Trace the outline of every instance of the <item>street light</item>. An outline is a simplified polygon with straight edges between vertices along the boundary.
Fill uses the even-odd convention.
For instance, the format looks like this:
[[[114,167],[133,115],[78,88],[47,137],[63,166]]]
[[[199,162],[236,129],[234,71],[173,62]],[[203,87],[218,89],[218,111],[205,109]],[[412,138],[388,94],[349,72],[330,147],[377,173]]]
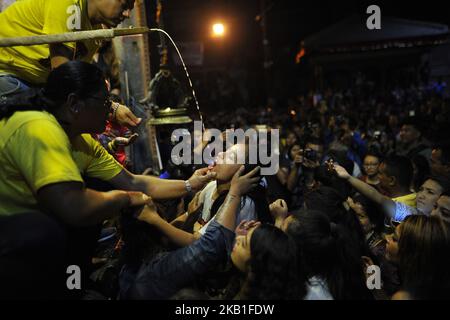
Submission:
[[[225,28],[224,24],[220,23],[214,23],[212,27],[212,33],[213,37],[223,37],[225,33]]]

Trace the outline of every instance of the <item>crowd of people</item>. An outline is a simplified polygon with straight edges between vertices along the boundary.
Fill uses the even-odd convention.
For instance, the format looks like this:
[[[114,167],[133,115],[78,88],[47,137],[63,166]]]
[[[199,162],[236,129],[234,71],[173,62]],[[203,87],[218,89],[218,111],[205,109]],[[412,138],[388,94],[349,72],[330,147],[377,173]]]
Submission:
[[[71,61],[78,48],[60,46],[14,52],[4,48],[4,53],[17,56],[16,60],[0,61],[0,295],[4,299],[140,299],[341,300],[450,299],[450,228],[450,144],[447,128],[450,123],[450,106],[445,86],[393,87],[382,92],[372,87],[353,87],[346,90],[328,89],[321,92],[314,91],[291,100],[285,109],[271,105],[256,109],[220,110],[206,118],[206,128],[251,128],[280,129],[279,167],[275,175],[261,175],[261,163],[251,163],[251,139],[243,139],[216,154],[214,162],[158,177],[127,170],[123,152],[117,154],[137,136],[121,139],[113,133],[136,127],[140,122],[127,107],[111,100],[111,77],[89,62]],[[135,1],[119,1],[122,5],[109,12],[104,2],[87,1],[93,5],[89,20],[114,27],[128,15]],[[10,21],[22,17],[27,5],[35,9],[36,0],[25,0],[11,6],[0,18]],[[69,285],[68,272],[74,265],[81,271],[79,284]],[[51,67],[35,62],[48,53]],[[243,155],[244,164],[236,162]]]

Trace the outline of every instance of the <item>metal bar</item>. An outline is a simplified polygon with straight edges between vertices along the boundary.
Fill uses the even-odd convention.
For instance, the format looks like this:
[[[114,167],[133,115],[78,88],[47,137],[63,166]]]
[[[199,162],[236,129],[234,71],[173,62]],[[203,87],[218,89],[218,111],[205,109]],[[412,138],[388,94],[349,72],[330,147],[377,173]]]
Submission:
[[[115,37],[139,34],[147,33],[151,30],[146,27],[139,27],[137,28],[107,29],[94,30],[70,32],[60,34],[44,35],[22,37],[4,38],[0,38],[0,47],[27,46],[47,44],[82,41],[83,40],[99,40],[110,39]]]

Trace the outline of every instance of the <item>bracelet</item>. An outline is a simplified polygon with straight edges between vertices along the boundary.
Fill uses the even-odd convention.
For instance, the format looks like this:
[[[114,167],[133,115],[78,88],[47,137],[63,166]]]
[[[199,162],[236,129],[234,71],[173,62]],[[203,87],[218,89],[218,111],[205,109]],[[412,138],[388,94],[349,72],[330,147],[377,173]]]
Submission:
[[[118,108],[119,108],[120,104],[116,102],[112,102],[111,106],[112,112],[112,120],[116,120],[116,116]]]
[[[185,180],[185,187],[186,191],[190,193],[192,191],[192,187],[189,181],[190,180]]]

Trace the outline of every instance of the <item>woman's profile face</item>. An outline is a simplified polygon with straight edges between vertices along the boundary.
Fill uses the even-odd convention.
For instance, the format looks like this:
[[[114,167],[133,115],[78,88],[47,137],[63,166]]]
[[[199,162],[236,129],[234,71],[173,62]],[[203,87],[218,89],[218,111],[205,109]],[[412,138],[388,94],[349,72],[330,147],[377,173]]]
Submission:
[[[302,148],[298,145],[294,145],[291,149],[290,154],[291,159],[294,159],[296,155],[300,153],[301,149]]]
[[[87,133],[100,133],[104,131],[108,117],[111,107],[111,102],[106,87],[99,92],[87,97],[83,100],[84,104],[83,103],[84,107],[81,115],[81,119],[84,131]]]
[[[232,262],[235,266],[237,268],[244,273],[248,271],[249,262],[251,257],[251,252],[250,248],[251,238],[254,231],[257,227],[249,229],[246,235],[240,235],[236,237],[235,244],[231,254],[231,258]]]
[[[231,147],[225,152],[220,152],[215,159],[215,163],[210,172],[216,172],[216,180],[222,182],[229,182],[242,165],[241,161],[246,159],[239,159],[239,155],[245,155],[245,144],[236,144]]]
[[[395,228],[395,230],[394,234],[388,235],[386,237],[386,245],[385,256],[388,261],[393,262],[397,262],[398,260],[398,244],[401,234],[401,224]]]
[[[293,145],[293,144],[297,142],[297,139],[295,134],[291,132],[291,133],[288,134],[286,139],[286,143],[287,147],[289,147]]]

